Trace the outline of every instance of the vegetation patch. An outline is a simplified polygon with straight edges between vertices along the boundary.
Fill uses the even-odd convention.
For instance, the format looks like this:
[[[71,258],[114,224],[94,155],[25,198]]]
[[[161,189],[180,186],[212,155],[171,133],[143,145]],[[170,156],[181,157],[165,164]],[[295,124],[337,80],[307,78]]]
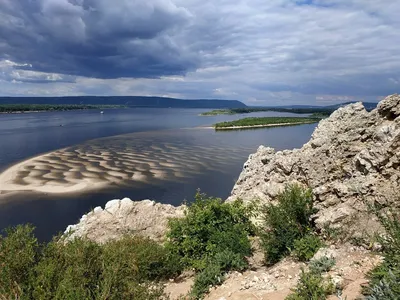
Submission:
[[[314,123],[320,121],[320,118],[314,118],[292,117],[254,117],[250,118],[246,118],[238,120],[228,122],[224,122],[218,123],[214,125],[215,129],[223,129],[239,127],[249,127],[254,126],[252,127],[265,126],[278,126],[296,124],[301,124]]]
[[[319,237],[314,234],[308,234],[303,237],[294,241],[294,246],[293,253],[296,258],[300,261],[309,261],[314,255],[323,245],[323,244]]]
[[[378,207],[374,207],[374,211],[383,226],[385,230],[385,235],[378,235],[377,240],[382,246],[384,258],[383,263],[372,270],[369,274],[370,283],[362,292],[367,296],[366,299],[370,300],[387,299],[389,300],[400,299],[400,220],[400,215],[392,211],[386,214],[381,212]]]
[[[0,113],[6,113],[25,112],[48,111],[60,111],[75,110],[98,109],[124,108],[127,106],[121,105],[91,105],[75,104],[77,105],[71,104],[72,105],[64,104],[0,104]]]
[[[296,242],[298,255],[302,258],[306,258],[319,249],[317,240],[313,237],[307,236],[313,233],[314,225],[311,220],[311,217],[316,211],[313,206],[313,201],[311,189],[305,189],[298,185],[288,185],[283,192],[278,196],[277,203],[265,205],[262,209],[263,224],[260,229],[262,244],[265,254],[265,259],[268,264],[274,264],[293,250]],[[303,244],[308,240],[312,240],[313,244],[310,248]]]
[[[179,254],[185,267],[193,268],[197,270],[203,270],[207,265],[209,258],[227,249],[244,257],[251,254],[251,245],[248,236],[253,235],[255,229],[250,220],[254,210],[249,206],[245,206],[242,201],[236,201],[232,203],[225,203],[222,199],[210,197],[197,192],[194,202],[189,205],[184,218],[171,219],[169,223],[170,231],[166,234],[169,240],[166,246],[173,252]]]
[[[267,111],[282,112],[301,114],[312,114],[316,117],[328,117],[335,109],[323,108],[290,108],[258,107],[248,108],[242,108],[224,109],[220,109],[214,110],[200,114],[203,116],[227,115],[244,114],[258,112],[265,112]]]
[[[308,272],[303,271],[302,269],[302,273],[296,287],[293,291],[294,293],[285,298],[287,300],[323,300],[327,299],[327,297],[335,292],[335,287],[333,283],[328,279],[324,279],[320,273]]]
[[[197,299],[202,297],[208,290],[210,286],[221,283],[225,273],[231,270],[244,270],[247,266],[246,257],[251,255],[252,251],[250,242],[248,236],[255,234],[255,228],[250,219],[254,213],[254,205],[245,206],[243,202],[238,200],[232,203],[225,203],[220,198],[207,197],[203,194],[197,193],[194,202],[188,206],[185,217],[170,220],[169,226],[170,230],[167,235],[169,240],[166,246],[171,252],[178,254],[181,258],[181,262],[186,268],[195,269],[198,273],[191,294],[191,296]]]
[[[162,246],[146,238],[127,236],[118,241],[112,241],[102,245],[83,239],[77,239],[64,244],[59,237],[46,244],[40,245],[34,236],[32,226],[26,225],[8,229],[5,236],[0,237],[0,298],[9,299],[144,299],[161,299],[165,298],[162,285],[157,281],[177,276],[182,270],[179,257],[169,252]]]
[[[285,300],[322,300],[327,299],[327,297],[335,292],[336,288],[333,283],[329,277],[324,278],[322,274],[329,271],[335,264],[335,260],[333,258],[323,257],[319,259],[311,261],[309,265],[309,272],[302,271],[300,278],[296,286],[293,290],[293,294],[289,295]]]
[[[330,271],[332,267],[336,264],[335,258],[329,257],[324,256],[319,259],[314,260],[310,261],[309,266],[310,272],[314,273],[319,274]]]

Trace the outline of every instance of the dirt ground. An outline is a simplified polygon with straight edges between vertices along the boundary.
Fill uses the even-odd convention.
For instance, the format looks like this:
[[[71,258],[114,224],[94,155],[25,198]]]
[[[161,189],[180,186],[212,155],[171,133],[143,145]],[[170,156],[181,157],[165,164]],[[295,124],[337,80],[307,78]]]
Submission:
[[[291,258],[287,258],[272,267],[267,267],[263,265],[263,256],[262,252],[257,250],[250,259],[250,270],[242,273],[238,272],[232,272],[227,275],[225,280],[222,285],[216,287],[212,287],[205,299],[208,300],[262,300],[284,300],[295,286],[303,269],[307,270],[307,264],[295,261]],[[328,298],[330,300],[339,299],[356,300],[360,295],[361,287],[368,282],[365,274],[380,262],[382,258],[378,255],[359,247],[355,247],[349,244],[344,244],[339,246],[333,245],[324,250],[336,259],[336,265],[325,276],[330,276],[332,280],[341,291],[341,295],[333,295]],[[171,299],[177,299],[187,294],[190,290],[193,280],[193,274],[186,274],[174,282],[170,282],[166,283],[166,292],[170,294]]]

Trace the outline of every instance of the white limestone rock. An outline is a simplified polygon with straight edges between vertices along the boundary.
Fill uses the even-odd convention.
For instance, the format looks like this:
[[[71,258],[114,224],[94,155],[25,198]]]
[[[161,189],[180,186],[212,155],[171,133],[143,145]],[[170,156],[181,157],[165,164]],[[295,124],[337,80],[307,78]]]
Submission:
[[[90,213],[83,216],[78,224],[68,226],[65,232],[67,240],[84,237],[99,243],[103,243],[113,239],[117,239],[121,237],[125,234],[134,234],[148,237],[154,240],[162,242],[165,238],[165,233],[167,229],[168,219],[174,217],[183,217],[185,206],[175,207],[171,205],[157,203],[151,200],[133,201],[127,197],[121,200],[115,199],[106,203],[104,211],[101,207],[97,207]]]
[[[368,216],[365,203],[376,201],[390,207],[400,206],[398,194],[400,187],[400,95],[392,95],[381,101],[375,110],[368,113],[360,102],[337,109],[329,118],[320,121],[309,142],[300,149],[289,150],[275,152],[272,148],[260,146],[256,153],[252,154],[244,165],[243,170],[227,201],[232,201],[238,198],[248,201],[258,199],[265,203],[271,202],[287,183],[296,182],[313,188],[316,206],[319,210],[315,217],[316,225],[321,228],[326,225],[359,231],[365,230],[369,232],[374,231],[379,225]]]

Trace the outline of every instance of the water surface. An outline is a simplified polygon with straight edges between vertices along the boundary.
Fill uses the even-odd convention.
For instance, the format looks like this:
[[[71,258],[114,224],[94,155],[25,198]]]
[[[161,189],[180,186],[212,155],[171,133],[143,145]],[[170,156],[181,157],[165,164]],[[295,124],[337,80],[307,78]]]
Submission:
[[[104,204],[111,199],[129,197],[134,200],[153,199],[163,203],[180,204],[184,199],[191,200],[197,188],[211,195],[224,198],[228,196],[249,154],[253,153],[262,144],[281,150],[301,147],[309,138],[316,125],[312,124],[289,127],[280,127],[241,131],[216,132],[211,129],[197,128],[218,122],[239,119],[241,115],[203,117],[197,116],[206,110],[190,109],[165,109],[141,108],[139,109],[126,109],[106,110],[104,114],[92,110],[84,111],[52,112],[11,115],[0,115],[0,170],[20,161],[44,153],[51,152],[46,157],[36,160],[19,174],[20,185],[36,182],[39,186],[50,182],[54,184],[65,184],[67,180],[78,181],[84,178],[104,182],[104,187],[82,193],[59,195],[38,192],[4,193],[0,197],[0,228],[21,223],[31,222],[37,227],[37,233],[40,239],[49,239],[51,235],[65,229],[67,225],[74,223],[91,208]],[[294,116],[286,113],[264,112],[244,115],[247,116]]]

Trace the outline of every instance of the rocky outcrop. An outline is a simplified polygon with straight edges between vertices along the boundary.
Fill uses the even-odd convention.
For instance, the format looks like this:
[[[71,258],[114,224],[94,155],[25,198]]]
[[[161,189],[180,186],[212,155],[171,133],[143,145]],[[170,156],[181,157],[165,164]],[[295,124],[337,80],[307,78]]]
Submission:
[[[400,204],[398,192],[400,185],[400,95],[392,95],[381,101],[377,108],[368,113],[360,102],[338,109],[328,118],[321,121],[312,136],[311,140],[300,149],[288,150],[276,152],[271,148],[260,146],[257,152],[249,157],[228,201],[238,198],[249,200],[257,198],[265,202],[272,201],[279,192],[289,183],[298,183],[306,185],[312,188],[314,193],[316,206],[319,210],[315,217],[317,225],[321,227],[328,225],[332,227],[348,226],[354,229],[358,232],[374,230],[376,224],[371,216],[367,215],[365,203],[375,201],[384,206],[396,207]]]
[[[120,200],[114,200],[107,202],[104,209],[97,207],[86,215],[83,215],[78,224],[68,226],[65,232],[68,241],[78,237],[84,237],[99,243],[103,243],[109,240],[119,238],[125,234],[135,234],[145,236],[157,241],[163,241],[167,227],[168,219],[174,217],[180,217],[184,215],[184,206],[175,207],[171,205],[157,203],[151,200],[133,201],[128,198]]]

